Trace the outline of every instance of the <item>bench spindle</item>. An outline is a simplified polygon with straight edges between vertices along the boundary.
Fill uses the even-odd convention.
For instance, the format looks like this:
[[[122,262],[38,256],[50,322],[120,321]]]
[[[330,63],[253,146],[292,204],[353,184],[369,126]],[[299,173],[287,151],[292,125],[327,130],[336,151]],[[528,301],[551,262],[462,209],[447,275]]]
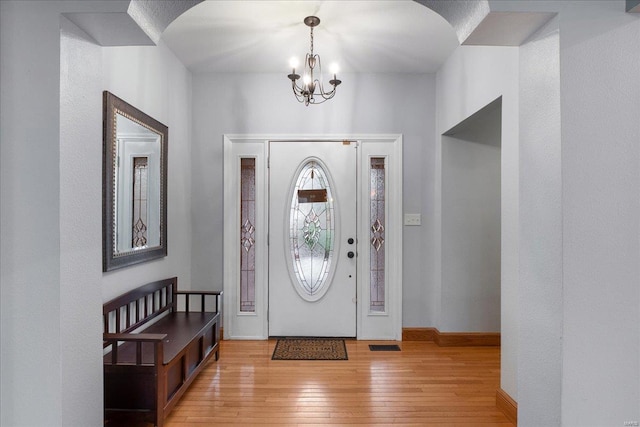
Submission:
[[[116,322],[115,323],[115,329],[116,333],[120,333],[120,324],[121,318],[120,313],[120,309],[117,309],[115,313]]]
[[[139,341],[140,342],[136,342],[136,365],[141,365],[142,363],[142,345],[143,343]]]
[[[113,365],[117,364],[118,358],[118,342],[116,341],[112,341],[111,343],[112,349],[112,353],[111,364]]]

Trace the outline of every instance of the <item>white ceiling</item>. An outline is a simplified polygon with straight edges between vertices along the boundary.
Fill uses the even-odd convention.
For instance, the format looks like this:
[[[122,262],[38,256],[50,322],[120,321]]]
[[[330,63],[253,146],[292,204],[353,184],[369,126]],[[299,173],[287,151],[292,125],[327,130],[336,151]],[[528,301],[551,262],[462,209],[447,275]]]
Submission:
[[[412,0],[344,0],[316,1],[308,0],[292,1],[208,0],[190,9],[174,21],[163,33],[162,39],[190,70],[197,72],[289,72],[289,59],[295,55],[301,62],[309,49],[309,28],[302,23],[305,16],[314,15],[321,19],[320,25],[314,29],[314,52],[320,55],[327,73],[329,64],[338,62],[341,72],[367,72],[412,73],[435,72],[457,46],[458,42],[452,27],[438,14]]]

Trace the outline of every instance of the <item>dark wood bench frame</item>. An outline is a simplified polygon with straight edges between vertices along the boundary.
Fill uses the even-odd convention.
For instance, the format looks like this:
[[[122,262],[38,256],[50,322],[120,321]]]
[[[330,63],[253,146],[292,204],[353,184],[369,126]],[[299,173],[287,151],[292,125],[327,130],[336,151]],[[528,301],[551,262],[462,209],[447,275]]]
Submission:
[[[104,387],[104,409],[105,423],[122,419],[151,422],[161,427],[168,414],[211,357],[219,358],[220,323],[219,300],[222,291],[177,291],[177,278],[173,277],[147,284],[126,293],[108,302],[103,305]]]

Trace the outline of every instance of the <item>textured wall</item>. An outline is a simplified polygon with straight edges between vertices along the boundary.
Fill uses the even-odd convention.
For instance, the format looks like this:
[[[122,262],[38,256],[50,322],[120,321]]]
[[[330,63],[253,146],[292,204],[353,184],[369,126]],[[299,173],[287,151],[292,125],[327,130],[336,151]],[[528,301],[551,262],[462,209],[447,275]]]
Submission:
[[[561,358],[562,292],[562,222],[561,199],[560,106],[559,63],[557,20],[520,49],[520,230],[519,234],[520,248],[519,334],[518,378],[519,424],[533,426],[543,425],[548,426],[558,425],[560,421],[560,387],[562,372]]]
[[[65,18],[61,18],[60,53],[60,141],[60,220],[60,259],[61,271],[60,302],[61,310],[59,322],[61,326],[60,349],[62,368],[66,379],[61,383],[62,411],[62,425],[98,425],[102,420],[102,384],[101,342],[102,323],[95,313],[100,313],[102,300],[101,285],[102,274],[101,249],[96,243],[102,241],[101,177],[102,161],[101,136],[102,107],[97,101],[101,92],[100,76],[102,60],[101,49],[77,27]],[[78,402],[82,402],[82,410],[78,410]]]
[[[449,22],[454,29],[460,43],[462,44],[487,15],[491,11],[489,1],[485,0],[463,1],[456,0],[452,1],[434,0],[414,0],[431,9],[439,14]]]
[[[0,99],[1,122],[0,128],[1,239],[1,287],[1,347],[0,366],[1,390],[0,425],[61,425],[60,373],[61,369],[60,340],[60,306],[59,150],[59,34],[58,5],[54,3],[22,2],[0,2],[0,88],[2,95]],[[40,403],[36,412],[33,402]]]
[[[128,50],[120,57],[113,51],[103,60],[101,49],[60,13],[67,12],[111,12],[118,8],[118,2],[106,1],[80,2],[4,2],[0,3],[1,107],[1,195],[2,199],[1,278],[1,393],[0,424],[9,426],[102,425],[101,325],[100,310],[104,298],[159,276],[178,275],[189,284],[190,218],[190,176],[183,173],[190,168],[190,75],[170,51],[161,47],[151,51]],[[167,259],[105,275],[101,271],[101,237],[102,91],[107,87],[168,125],[174,148],[170,150],[170,169],[174,170],[169,185],[169,238],[173,246]]]
[[[624,12],[624,0],[591,2],[588,8],[569,2],[560,17],[560,60],[562,119],[563,286],[564,304],[562,370],[562,424],[586,426],[623,425],[625,421],[640,421],[640,123],[640,16]]]

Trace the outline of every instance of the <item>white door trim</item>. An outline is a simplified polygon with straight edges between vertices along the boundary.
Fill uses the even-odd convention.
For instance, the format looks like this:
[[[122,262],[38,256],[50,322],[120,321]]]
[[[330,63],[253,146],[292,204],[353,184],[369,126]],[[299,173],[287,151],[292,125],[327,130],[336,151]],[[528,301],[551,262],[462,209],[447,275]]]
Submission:
[[[268,180],[268,140],[310,141],[325,140],[354,140],[360,143],[358,154],[358,173],[364,178],[360,180],[358,210],[360,243],[357,265],[357,339],[378,339],[401,340],[402,334],[402,135],[396,134],[270,135],[224,134],[224,272],[223,277],[224,305],[223,322],[225,339],[268,339],[268,248],[267,241],[268,213],[266,192]],[[387,290],[385,297],[387,308],[384,313],[370,313],[365,302],[369,300],[368,278],[369,223],[359,219],[368,218],[362,208],[369,205],[368,160],[372,157],[386,157],[388,166],[387,179],[387,221],[385,245],[389,254],[386,261],[386,278]],[[255,233],[256,257],[256,313],[240,313],[238,300],[240,244],[238,236],[240,227],[239,202],[240,193],[239,178],[239,164],[242,157],[256,158],[256,229]]]

